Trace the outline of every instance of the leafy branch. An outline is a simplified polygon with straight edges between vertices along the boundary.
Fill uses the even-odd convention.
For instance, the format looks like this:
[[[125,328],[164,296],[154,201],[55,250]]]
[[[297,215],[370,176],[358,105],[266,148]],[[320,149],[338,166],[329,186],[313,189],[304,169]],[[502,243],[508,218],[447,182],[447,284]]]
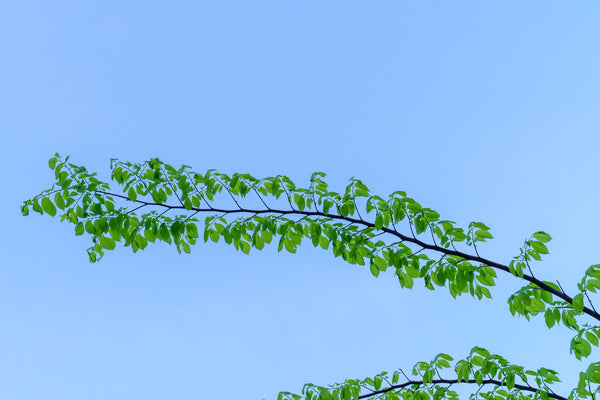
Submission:
[[[179,252],[189,253],[203,232],[203,241],[224,241],[247,254],[254,248],[260,250],[278,237],[278,249],[294,253],[305,238],[316,247],[327,249],[351,264],[366,265],[375,277],[391,267],[402,287],[411,288],[415,279],[422,279],[426,288],[447,287],[453,297],[468,293],[477,299],[492,298],[489,288],[495,286],[498,270],[525,281],[525,285],[508,298],[510,313],[528,318],[543,313],[548,328],[561,324],[577,333],[570,344],[571,352],[579,359],[590,356],[593,346],[599,346],[600,327],[586,322],[583,317],[600,320],[590,296],[600,289],[600,264],[587,269],[574,295],[570,295],[558,284],[534,276],[532,263],[549,253],[547,246],[552,237],[541,230],[527,239],[517,255],[507,265],[481,256],[483,248],[477,244],[493,238],[489,228],[483,222],[471,222],[465,230],[452,221],[440,219],[439,213],[423,206],[402,191],[395,191],[386,199],[373,194],[359,179],[351,178],[344,191],[339,193],[330,190],[321,171],[312,174],[308,188],[299,187],[287,177],[281,175],[259,179],[249,174],[225,174],[212,170],[197,174],[186,165],[176,168],[155,158],[141,163],[132,163],[111,159],[111,178],[122,190],[115,190],[82,167],[68,162],[57,155],[49,160],[49,167],[54,171],[55,181],[51,188],[24,202],[21,212],[26,216],[31,210],[55,216],[74,225],[76,235],[90,234],[93,245],[87,250],[91,262],[98,261],[119,242],[136,252],[157,241],[174,244]],[[397,376],[380,376],[379,380],[349,381],[331,391],[319,391],[341,399],[379,397],[423,400],[453,398],[448,386],[460,383],[477,384],[478,389],[474,396],[492,400],[513,398],[515,389],[521,397],[528,392],[535,398],[567,399],[552,392],[547,384],[558,380],[554,372],[543,368],[534,373],[506,363],[484,349],[455,364],[457,378],[445,379],[440,376],[439,369],[448,365],[448,358],[441,357],[428,364],[421,362],[415,372],[422,380],[408,379],[400,384]],[[580,383],[568,398],[595,396],[600,378],[598,363],[592,363],[580,376]],[[527,375],[535,375],[536,387],[528,386]],[[490,393],[481,391],[484,385],[496,385]],[[523,382],[515,384],[514,377],[519,377]],[[381,387],[382,379],[389,384]]]

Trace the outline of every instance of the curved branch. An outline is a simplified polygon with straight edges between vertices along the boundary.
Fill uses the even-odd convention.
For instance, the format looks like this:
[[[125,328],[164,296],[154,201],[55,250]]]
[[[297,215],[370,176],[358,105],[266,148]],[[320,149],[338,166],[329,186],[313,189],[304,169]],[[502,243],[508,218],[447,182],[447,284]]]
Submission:
[[[301,215],[307,217],[324,217],[339,220],[369,228],[375,228],[375,224],[367,221],[337,214],[324,213],[319,211],[296,210],[292,206],[292,210],[284,210],[268,208],[266,209],[249,209],[240,207],[239,209],[202,208],[192,207],[191,210],[187,210],[182,206],[174,206],[170,205],[144,201],[135,199],[134,203],[139,203],[144,205],[162,207],[170,209],[178,209],[189,211],[199,212],[218,212],[228,214],[242,213],[263,214],[296,215]],[[447,255],[457,256],[470,261],[477,262],[513,275],[508,266],[477,255],[473,255],[452,249],[447,248],[434,244],[427,243],[414,236],[405,235],[393,229],[382,227],[380,230],[402,240],[416,245],[424,249],[433,251]],[[523,274],[522,279],[534,284],[542,290],[546,291],[567,302],[573,305],[573,298],[565,293],[554,288],[531,275]],[[583,312],[600,322],[600,314],[594,310],[584,306]],[[132,201],[126,196],[99,190],[98,189],[97,193],[113,196]]]
[[[460,381],[457,379],[434,379],[429,383],[434,384],[461,384],[459,383],[477,384],[481,387],[485,385],[489,385],[506,386],[506,384],[501,381],[494,379],[486,379],[479,383],[474,379],[470,379],[465,381]],[[423,385],[423,381],[417,381],[409,380],[409,381],[382,389],[366,394],[359,396],[358,399],[364,399],[369,398],[395,390],[404,388],[413,385]],[[533,387],[515,383],[513,387],[523,391],[535,393],[540,389],[533,388]],[[558,400],[567,400],[567,397],[561,396],[551,392],[547,392],[548,397]]]

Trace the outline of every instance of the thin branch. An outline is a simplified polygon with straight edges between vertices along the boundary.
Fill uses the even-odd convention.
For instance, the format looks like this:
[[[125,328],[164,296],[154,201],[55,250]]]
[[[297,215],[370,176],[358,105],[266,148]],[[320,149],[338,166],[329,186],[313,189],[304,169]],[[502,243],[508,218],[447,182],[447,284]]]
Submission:
[[[416,237],[412,227],[412,221],[410,217],[407,212],[406,216],[409,224],[409,227],[413,238],[416,240]]]
[[[590,304],[591,308],[595,311],[596,311],[594,306],[588,294],[587,295],[587,290],[583,292],[585,295],[587,299]]]
[[[195,215],[199,213],[201,211],[196,211],[183,221],[186,222],[195,216]]]
[[[138,172],[133,172],[127,165],[123,164],[121,164],[121,166],[128,170],[131,173],[135,175],[138,179],[144,186],[147,190],[148,188],[148,187],[146,183],[143,179],[139,174]],[[140,169],[140,171],[143,167],[143,166],[147,164],[147,162],[144,162],[144,163]]]
[[[281,187],[285,193],[288,200],[290,206],[293,211],[297,211],[294,208],[290,194],[288,192],[285,187],[285,183],[281,181],[281,179],[278,180],[281,182]]]
[[[534,275],[531,268],[529,263],[527,259],[525,259],[525,262],[530,273],[533,278],[534,276]]]
[[[175,188],[170,179],[164,170],[165,169],[161,167],[161,170],[165,176],[166,179],[173,192],[176,196],[180,204],[182,205],[184,204],[181,199]]]
[[[431,226],[431,224],[428,225],[431,233],[432,240],[435,246],[438,246],[436,241],[435,238],[434,234],[433,229]]]
[[[198,188],[195,182],[191,177],[187,171],[186,172],[186,173],[191,182],[195,189],[198,194],[210,209],[212,209],[212,206],[209,204],[204,195]]]
[[[163,215],[167,212],[170,211],[170,208],[165,209],[161,214],[160,214],[156,217],[154,218],[157,219]]]
[[[129,214],[134,212],[139,209],[143,207],[145,207],[148,205],[146,204],[141,204],[141,205],[133,209],[126,212],[126,214]]]
[[[352,199],[352,201],[355,207],[355,209],[358,215],[360,220],[362,221],[363,219],[359,211],[359,209],[355,201],[355,199]]]
[[[475,252],[476,253],[479,258],[480,256],[478,252],[475,240],[472,241]]]
[[[406,375],[402,369],[399,369],[399,370],[408,382],[409,380],[410,382],[410,378]]]
[[[217,177],[216,178],[216,174],[215,173],[215,178],[225,189],[228,193],[229,195],[235,203],[238,208],[241,209],[243,209],[242,208],[233,195],[227,186]]]
[[[265,207],[265,208],[270,209],[270,208],[263,199],[262,197],[258,191],[255,187],[252,187],[252,188],[262,203]]]

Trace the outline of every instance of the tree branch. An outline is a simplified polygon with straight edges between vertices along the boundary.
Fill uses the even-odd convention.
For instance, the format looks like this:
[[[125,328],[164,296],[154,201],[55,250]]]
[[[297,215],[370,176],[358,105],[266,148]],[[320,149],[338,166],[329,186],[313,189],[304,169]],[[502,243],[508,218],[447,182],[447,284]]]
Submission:
[[[339,214],[324,213],[319,211],[299,210],[293,208],[290,210],[270,209],[249,209],[240,207],[239,209],[222,209],[209,206],[209,209],[194,207],[189,211],[200,212],[219,212],[227,214],[243,213],[262,214],[297,215],[302,215],[308,217],[324,217],[347,222],[368,228],[375,228],[375,224],[364,220],[350,217],[345,217]],[[402,240],[416,245],[423,248],[423,250],[431,250],[446,255],[451,255],[459,257],[469,261],[480,263],[513,275],[508,266],[477,255],[473,255],[452,249],[449,249],[438,245],[427,243],[414,236],[405,235],[393,229],[383,227],[379,230],[396,237]],[[544,282],[530,275],[524,274],[522,279],[534,284],[542,290],[546,291],[571,304],[573,303],[573,298],[562,291],[557,290]],[[145,202],[137,199],[133,202],[153,206],[164,207],[171,209],[180,209],[185,210],[184,206],[175,206],[164,204]],[[594,310],[584,306],[583,312],[600,322],[600,314]],[[131,201],[127,196],[116,194],[109,192],[99,190],[95,192],[117,197]]]
[[[414,385],[423,385],[422,381],[407,380],[409,381],[402,383],[359,396],[358,399],[365,399],[409,386]],[[479,384],[475,379],[470,379],[466,381],[460,381],[456,379],[434,379],[429,383],[434,384],[458,384],[462,383],[473,384]],[[489,385],[506,386],[506,384],[501,381],[494,379],[484,379],[479,386],[481,387],[485,385]],[[522,391],[535,393],[540,389],[538,389],[520,384],[514,384],[514,387]],[[558,400],[567,400],[567,398],[551,392],[552,393],[547,393],[549,397]]]

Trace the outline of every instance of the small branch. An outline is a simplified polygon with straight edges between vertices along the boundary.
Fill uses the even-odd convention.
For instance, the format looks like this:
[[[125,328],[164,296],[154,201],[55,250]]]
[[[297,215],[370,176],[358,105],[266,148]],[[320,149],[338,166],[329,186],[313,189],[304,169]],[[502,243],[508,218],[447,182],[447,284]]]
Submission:
[[[166,209],[160,214],[156,217],[154,218],[157,219],[163,215],[171,209],[169,208]]]
[[[588,294],[587,295],[587,291],[582,292],[584,293],[592,309],[596,312],[595,308]]]
[[[200,192],[195,182],[190,176],[188,172],[186,171],[188,178],[194,187],[197,193],[202,199],[209,208],[212,209],[212,207],[208,202],[203,194],[203,193]]]
[[[290,206],[293,211],[296,211],[292,203],[291,197],[287,190],[286,191],[285,184],[279,180],[281,183],[281,187],[285,193],[288,200]]]
[[[399,370],[403,376],[404,376],[407,381],[410,381],[410,378],[406,375],[402,369],[399,369]]]
[[[428,225],[431,233],[432,239],[433,242],[435,246],[438,246],[436,241],[435,238],[434,234],[433,229],[430,224]]]
[[[176,196],[180,204],[183,205],[183,203],[174,186],[164,170],[165,169],[161,167],[161,170],[165,176],[166,179],[173,192]]]
[[[262,203],[265,207],[266,208],[270,210],[270,208],[263,199],[262,197],[255,187],[252,187],[253,190],[256,194]]]
[[[352,201],[355,207],[355,209],[358,215],[360,220],[363,221],[363,219],[359,211],[359,209],[354,199]]]
[[[141,204],[141,205],[133,209],[126,212],[126,214],[128,214],[132,213],[141,208],[147,206],[147,204]]]
[[[241,211],[242,208],[237,201],[227,186],[218,178],[217,178],[215,174],[215,178],[225,189],[236,205]]]
[[[413,238],[416,240],[416,237],[414,232],[413,229],[412,225],[412,221],[410,217],[407,212],[407,214],[406,214],[409,225],[410,230]]]
[[[478,252],[475,240],[473,240],[473,245],[475,252],[477,255],[477,257],[481,257],[480,256]]]
[[[194,213],[189,216],[189,217],[184,220],[184,222],[186,222],[192,218],[201,211],[195,211]]]
[[[147,190],[149,188],[143,179],[139,174],[138,172],[133,172],[127,165],[121,164],[121,166],[128,170],[131,173],[135,175],[138,179],[144,186]],[[145,165],[148,163],[146,162],[145,161],[143,165]],[[141,169],[144,167],[140,168]]]
[[[530,273],[532,277],[535,277],[533,273],[529,263],[527,259],[525,259],[525,262]]]
[[[560,289],[563,294],[566,294],[559,281],[557,279],[556,281]]]

